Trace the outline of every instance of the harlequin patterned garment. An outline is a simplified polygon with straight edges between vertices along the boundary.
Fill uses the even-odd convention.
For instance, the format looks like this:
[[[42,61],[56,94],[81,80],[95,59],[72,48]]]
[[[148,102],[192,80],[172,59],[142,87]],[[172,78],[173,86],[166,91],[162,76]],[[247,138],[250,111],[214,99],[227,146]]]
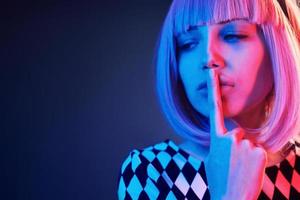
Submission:
[[[119,199],[139,199],[143,200],[150,199],[165,199],[169,200],[178,199],[185,199],[194,200],[201,199],[205,200],[210,199],[209,189],[207,185],[207,180],[203,162],[194,157],[179,147],[172,140],[165,140],[164,142],[151,146],[142,150],[133,150],[125,160],[122,165],[119,176],[118,195]],[[300,157],[299,149],[294,146],[290,154],[280,163],[275,166],[266,168],[264,183],[262,191],[259,197],[260,200],[284,200],[288,199],[293,200],[300,200]]]

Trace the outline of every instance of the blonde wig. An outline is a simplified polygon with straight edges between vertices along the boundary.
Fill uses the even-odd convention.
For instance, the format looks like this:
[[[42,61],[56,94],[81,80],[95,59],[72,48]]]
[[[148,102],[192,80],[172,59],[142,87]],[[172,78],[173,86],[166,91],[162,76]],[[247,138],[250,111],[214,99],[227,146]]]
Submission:
[[[274,152],[278,151],[289,141],[299,133],[300,123],[300,51],[299,47],[300,39],[300,13],[295,0],[173,0],[170,8],[163,25],[157,49],[156,62],[156,84],[157,96],[164,114],[171,125],[178,134],[205,146],[209,146],[210,137],[209,134],[209,120],[194,109],[189,102],[185,93],[183,85],[179,76],[176,55],[176,38],[178,34],[186,32],[189,26],[211,24],[229,21],[235,19],[245,19],[252,23],[257,24],[263,34],[266,46],[272,62],[274,82],[273,90],[266,100],[266,119],[260,128],[256,129],[248,129],[245,127],[247,131],[251,133],[260,145],[264,146],[268,150]]]

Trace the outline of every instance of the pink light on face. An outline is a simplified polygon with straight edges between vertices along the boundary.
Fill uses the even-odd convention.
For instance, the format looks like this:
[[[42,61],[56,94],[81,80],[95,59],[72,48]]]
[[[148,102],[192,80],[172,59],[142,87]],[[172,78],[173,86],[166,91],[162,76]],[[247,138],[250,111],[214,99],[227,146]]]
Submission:
[[[200,26],[185,34],[181,34],[177,39],[178,49],[178,60],[179,72],[188,98],[195,109],[203,115],[208,116],[207,96],[206,75],[207,71],[206,66],[216,65],[220,79],[224,113],[224,117],[241,118],[246,118],[245,114],[258,112],[264,108],[260,106],[271,90],[273,85],[272,69],[270,59],[266,50],[263,38],[260,34],[256,25],[243,20],[237,20],[226,23]]]

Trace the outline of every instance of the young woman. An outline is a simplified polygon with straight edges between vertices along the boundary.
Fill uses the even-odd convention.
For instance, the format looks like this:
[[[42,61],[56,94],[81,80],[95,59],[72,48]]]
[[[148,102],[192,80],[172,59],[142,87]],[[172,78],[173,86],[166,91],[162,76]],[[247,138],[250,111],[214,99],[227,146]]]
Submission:
[[[170,140],[139,150],[133,150],[124,162],[121,168],[118,192],[119,199],[209,199],[218,200],[222,199],[237,200],[272,199],[300,199],[300,152],[298,148],[297,136],[300,129],[300,13],[295,0],[174,0],[166,17],[162,30],[157,53],[157,90],[162,109],[175,131],[184,138],[184,143],[177,145]]]

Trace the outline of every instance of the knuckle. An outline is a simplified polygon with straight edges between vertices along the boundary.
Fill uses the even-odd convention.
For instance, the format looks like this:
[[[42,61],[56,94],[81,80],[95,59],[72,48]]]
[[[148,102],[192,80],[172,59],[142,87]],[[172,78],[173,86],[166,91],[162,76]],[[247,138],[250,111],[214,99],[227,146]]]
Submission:
[[[228,135],[227,139],[228,137],[228,141],[230,141],[232,143],[237,143],[237,139],[235,134],[232,134]]]
[[[230,135],[231,140],[236,143],[239,143],[242,139],[244,135],[242,129],[236,129],[232,130],[232,131]]]
[[[253,150],[255,159],[260,163],[264,165],[267,163],[267,154],[265,150],[259,147],[255,147]]]
[[[251,149],[253,146],[253,145],[249,140],[245,139],[244,140],[243,139],[241,143],[243,147],[247,149]]]
[[[257,156],[261,157],[266,159],[267,155],[266,151],[262,148],[260,147],[255,147],[253,150]]]
[[[233,134],[234,134],[240,139],[242,139],[243,138],[245,134],[244,129],[238,127],[238,128],[233,129]]]
[[[235,143],[239,143],[240,139],[239,141],[239,138],[237,134],[233,134],[235,135],[232,135],[232,141]]]
[[[234,144],[240,143],[239,142],[241,138],[240,139],[240,135],[238,131],[239,130],[233,130],[229,132],[225,135],[222,137],[227,138],[225,139]]]

